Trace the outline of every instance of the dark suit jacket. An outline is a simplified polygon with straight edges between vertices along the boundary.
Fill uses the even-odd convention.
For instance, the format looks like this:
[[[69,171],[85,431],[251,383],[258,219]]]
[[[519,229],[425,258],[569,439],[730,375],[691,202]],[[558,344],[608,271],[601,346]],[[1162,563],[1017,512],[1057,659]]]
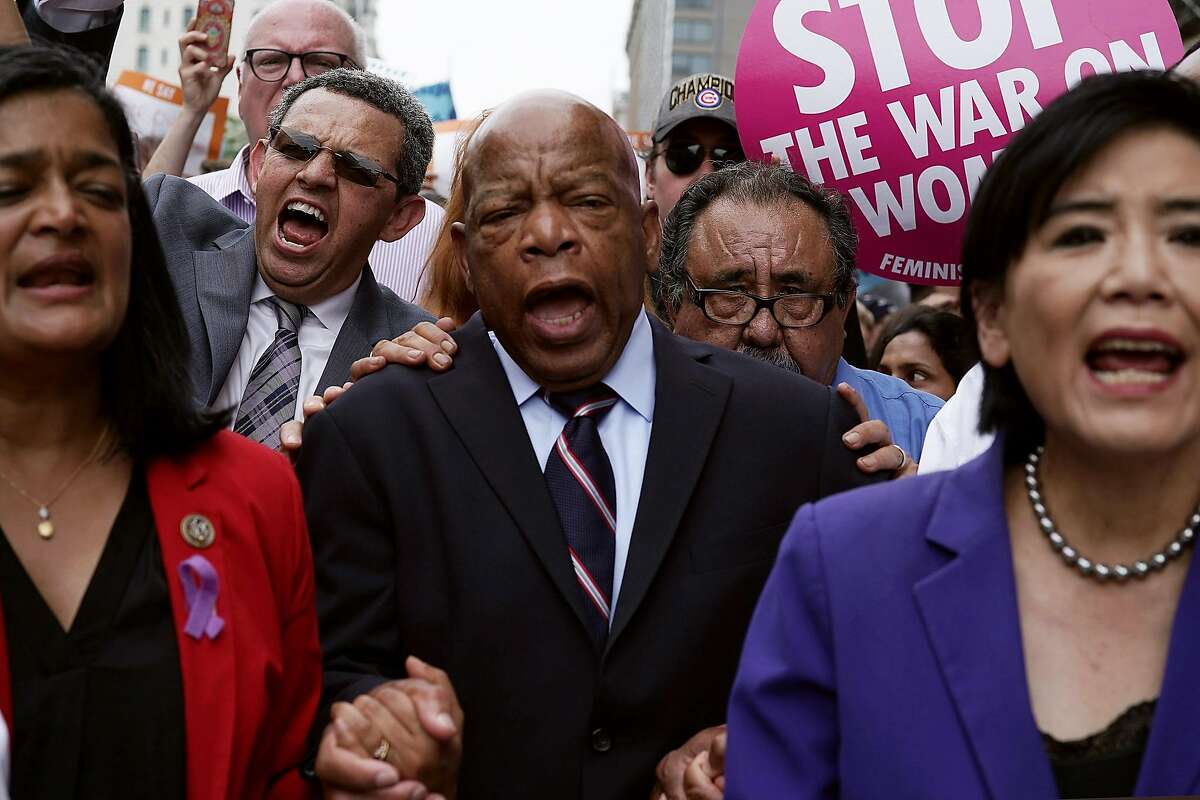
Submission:
[[[787,536],[750,627],[730,707],[727,797],[733,800],[772,798],[991,798],[995,800],[1048,800],[1060,796],[1030,704],[1004,496],[1003,441],[998,441],[987,453],[960,468],[849,493],[800,509]],[[1175,615],[1162,685],[1134,796],[1200,795],[1200,692],[1195,688],[1200,666],[1200,563],[1193,557]]]
[[[254,230],[201,189],[183,179],[157,174],[144,185],[189,335],[191,347],[190,370],[199,404],[209,406],[216,400],[244,338],[257,269]],[[351,363],[365,356],[380,339],[395,337],[432,316],[378,284],[369,266],[365,268],[348,315],[332,349],[318,385],[318,391],[348,381]]]
[[[390,678],[404,677],[404,657],[412,653],[449,671],[466,714],[460,797],[643,798],[651,791],[656,761],[701,729],[722,722],[745,628],[788,521],[799,504],[864,482],[839,436],[858,419],[829,388],[734,353],[675,337],[655,322],[656,404],[643,485],[617,609],[606,649],[598,653],[584,625],[584,599],[574,579],[557,516],[510,386],[479,315],[455,334],[460,347],[454,368],[443,375],[394,365],[362,381],[307,426],[299,468],[314,547],[326,673],[323,703],[352,698]]]

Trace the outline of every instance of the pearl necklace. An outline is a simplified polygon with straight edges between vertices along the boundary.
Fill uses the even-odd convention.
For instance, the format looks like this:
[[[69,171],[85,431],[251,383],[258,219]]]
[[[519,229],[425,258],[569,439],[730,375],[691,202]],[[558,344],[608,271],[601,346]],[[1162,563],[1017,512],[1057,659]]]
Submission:
[[[1045,448],[1040,446],[1029,455],[1025,468],[1027,493],[1041,530],[1051,545],[1062,557],[1069,566],[1075,566],[1083,576],[1094,578],[1102,582],[1112,578],[1121,583],[1130,577],[1143,578],[1153,571],[1160,571],[1172,560],[1181,555],[1184,548],[1194,542],[1200,523],[1200,506],[1192,515],[1187,525],[1166,547],[1145,559],[1137,560],[1130,566],[1122,564],[1109,565],[1092,561],[1081,554],[1058,532],[1045,507],[1038,478],[1040,462]]]

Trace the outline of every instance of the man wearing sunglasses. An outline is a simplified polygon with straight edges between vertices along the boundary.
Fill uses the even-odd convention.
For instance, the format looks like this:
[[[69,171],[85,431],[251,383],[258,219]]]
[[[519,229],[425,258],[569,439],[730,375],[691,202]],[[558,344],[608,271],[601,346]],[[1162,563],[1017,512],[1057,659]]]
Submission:
[[[433,126],[419,102],[398,83],[362,71],[342,69],[321,74],[289,89],[273,113],[266,137],[255,144],[248,157],[249,179],[259,203],[253,226],[248,227],[199,188],[176,178],[156,175],[145,184],[185,318],[194,342],[191,371],[201,405],[233,409],[234,430],[278,449],[282,422],[295,418],[299,398],[346,380],[349,365],[375,342],[429,316],[377,284],[367,259],[376,240],[398,240],[420,219],[419,188],[432,151]]]
[[[267,117],[289,87],[305,79],[337,68],[362,69],[366,62],[365,37],[360,27],[344,10],[328,0],[274,0],[255,15],[246,33],[244,53],[236,68],[238,79],[238,113],[245,126],[249,143],[235,157],[229,168],[190,179],[245,221],[253,223],[256,204],[250,181],[249,153],[256,142],[267,137]],[[233,67],[234,59],[228,54],[224,66],[209,68],[206,51],[200,47],[205,35],[190,30],[180,38],[180,76],[186,104],[145,171],[147,175],[160,172],[181,175],[186,156],[207,110],[218,94],[225,76]],[[378,241],[368,258],[378,282],[407,301],[416,297],[418,280],[445,215],[438,205],[422,201],[417,207],[424,215],[404,238],[393,242]]]
[[[697,179],[726,165],[744,161],[745,157],[738,139],[734,106],[734,84],[730,79],[714,74],[702,73],[689,76],[674,84],[662,99],[653,132],[653,146],[646,160],[646,180],[648,197],[657,202],[660,221],[664,222],[684,191]]]

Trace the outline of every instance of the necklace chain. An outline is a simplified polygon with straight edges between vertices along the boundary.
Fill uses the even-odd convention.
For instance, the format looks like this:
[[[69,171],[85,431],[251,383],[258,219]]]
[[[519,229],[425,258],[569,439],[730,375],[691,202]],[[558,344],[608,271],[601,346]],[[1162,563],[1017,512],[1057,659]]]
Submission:
[[[44,540],[48,540],[53,537],[55,530],[50,511],[50,506],[58,500],[87,466],[95,461],[107,437],[109,428],[106,424],[102,429],[87,457],[82,460],[47,501],[43,502],[36,499],[14,481],[4,472],[0,469],[0,477],[23,498],[38,508],[39,521],[37,525],[37,533]]]
[[[1144,578],[1152,572],[1161,571],[1168,563],[1181,555],[1185,547],[1194,543],[1200,523],[1200,506],[1194,511],[1185,527],[1161,550],[1146,558],[1137,560],[1130,565],[1120,564],[1110,565],[1087,558],[1070,545],[1058,530],[1049,515],[1041,490],[1039,479],[1040,462],[1044,454],[1044,447],[1039,446],[1029,456],[1025,465],[1025,482],[1028,496],[1041,531],[1067,564],[1074,567],[1083,575],[1103,582],[1112,579],[1122,583],[1131,577]]]

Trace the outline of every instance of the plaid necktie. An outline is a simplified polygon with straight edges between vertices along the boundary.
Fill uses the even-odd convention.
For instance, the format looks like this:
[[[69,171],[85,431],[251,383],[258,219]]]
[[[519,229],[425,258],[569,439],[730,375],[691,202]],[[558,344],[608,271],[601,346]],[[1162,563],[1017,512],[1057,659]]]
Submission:
[[[256,441],[280,449],[279,430],[283,423],[294,418],[301,371],[301,353],[298,341],[298,330],[307,309],[274,296],[264,301],[273,305],[279,326],[273,341],[256,364],[251,374],[240,405],[234,431]]]
[[[598,643],[603,646],[608,634],[614,571],[616,522],[616,494],[612,469],[598,432],[599,422],[617,402],[616,394],[604,384],[573,393],[545,393],[545,400],[569,419],[554,445],[545,469],[545,478],[558,514],[577,581],[590,609],[589,627]]]

